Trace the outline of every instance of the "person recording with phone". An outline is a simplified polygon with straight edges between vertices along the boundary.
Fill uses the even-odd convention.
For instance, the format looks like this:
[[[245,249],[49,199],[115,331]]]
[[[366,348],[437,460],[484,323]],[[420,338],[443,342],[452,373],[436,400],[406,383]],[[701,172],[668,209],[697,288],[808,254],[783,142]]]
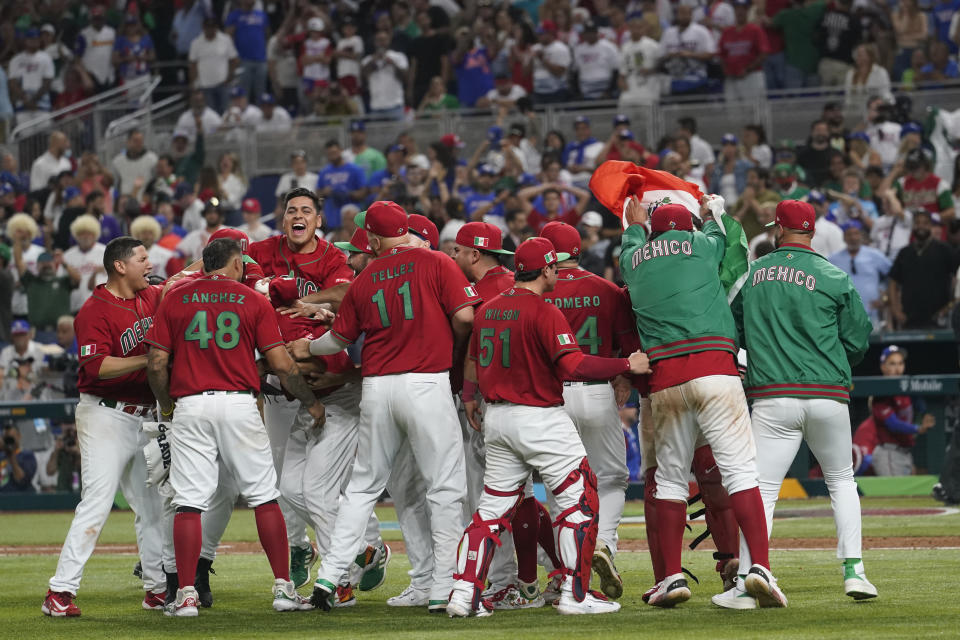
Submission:
[[[3,448],[0,454],[0,493],[30,493],[34,492],[32,481],[37,469],[37,462],[34,453],[30,451],[24,451],[20,446],[20,431],[15,425],[9,424],[3,427]]]

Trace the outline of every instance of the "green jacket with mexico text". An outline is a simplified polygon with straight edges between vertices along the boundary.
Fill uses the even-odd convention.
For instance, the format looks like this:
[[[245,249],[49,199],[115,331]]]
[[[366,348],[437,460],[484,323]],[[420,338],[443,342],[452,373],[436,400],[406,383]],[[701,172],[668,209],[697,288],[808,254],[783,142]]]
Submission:
[[[644,226],[636,224],[629,226],[623,234],[620,262],[622,276],[629,290],[642,346],[652,362],[670,357],[711,350],[729,351],[736,356],[735,336],[736,330],[725,290],[720,280],[719,269],[726,250],[726,238],[716,221],[708,220],[701,231],[668,230],[648,241]]]
[[[867,351],[871,324],[860,297],[847,274],[808,247],[797,244],[785,244],[773,252],[751,263],[748,278],[731,305],[741,344],[747,351],[748,363],[745,386],[748,398],[753,400],[772,397],[827,398],[848,403],[851,380],[851,366],[857,364]]]

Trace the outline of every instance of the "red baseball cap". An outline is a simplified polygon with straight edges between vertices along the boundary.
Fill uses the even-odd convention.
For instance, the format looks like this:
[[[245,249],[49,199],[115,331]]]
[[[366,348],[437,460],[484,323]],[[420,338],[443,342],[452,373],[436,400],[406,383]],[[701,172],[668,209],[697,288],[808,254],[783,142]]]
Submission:
[[[454,134],[446,134],[440,138],[440,142],[445,146],[451,148],[462,148],[465,146],[464,143],[458,135]]]
[[[215,197],[217,193],[211,188],[207,188],[199,191],[198,197],[201,201],[206,202]]]
[[[693,227],[692,214],[685,206],[677,204],[667,204],[658,207],[654,210],[651,216],[651,228],[653,232],[661,232],[673,230],[693,231]]]
[[[500,254],[512,255],[513,253],[502,248],[502,234],[500,229],[492,224],[481,222],[471,222],[462,226],[458,231],[456,238],[456,244],[469,248]]]
[[[271,279],[269,285],[269,294],[271,303],[275,306],[288,306],[300,298],[299,290],[296,278],[284,276]]]
[[[776,206],[775,220],[765,225],[768,227],[778,225],[788,229],[807,231],[813,231],[815,228],[816,212],[812,205],[806,202],[795,200],[783,200]]]
[[[349,242],[335,242],[334,245],[338,248],[349,252],[373,254],[371,247],[370,248],[366,231],[358,226],[355,230]]]
[[[546,224],[541,231],[540,237],[548,239],[552,243],[556,250],[568,254],[573,257],[579,256],[581,252],[581,240],[579,232],[572,226],[566,223],[558,221],[553,221]]]
[[[242,203],[242,212],[261,213],[261,207],[259,201],[254,198],[245,198]]]
[[[515,255],[516,272],[534,271],[570,258],[569,254],[556,252],[553,244],[548,239],[541,237],[532,237],[522,243],[518,248]]]
[[[382,237],[392,238],[404,236],[408,231],[407,213],[401,206],[392,201],[376,201],[367,209],[364,219],[364,230]]]
[[[244,255],[246,255],[250,244],[250,240],[246,233],[238,229],[234,228],[224,227],[211,234],[207,244],[215,240],[224,238],[234,240],[240,245]]]
[[[428,241],[434,250],[439,249],[439,232],[436,225],[425,216],[418,214],[410,214],[408,217],[408,226],[409,230],[418,236]]]

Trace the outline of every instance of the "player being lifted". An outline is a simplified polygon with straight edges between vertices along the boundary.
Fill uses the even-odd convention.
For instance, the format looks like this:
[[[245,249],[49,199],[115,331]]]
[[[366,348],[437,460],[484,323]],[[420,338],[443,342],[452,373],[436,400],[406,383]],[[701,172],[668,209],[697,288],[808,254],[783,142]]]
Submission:
[[[628,372],[640,374],[648,371],[647,356],[637,351],[628,358],[605,358],[583,355],[562,312],[541,297],[557,285],[557,260],[570,257],[556,252],[549,240],[534,237],[521,244],[516,253],[516,285],[479,308],[469,351],[475,366],[468,366],[464,394],[467,415],[475,428],[480,429],[475,394],[478,388],[487,404],[484,426],[486,453],[484,488],[477,511],[463,535],[458,549],[456,581],[446,610],[451,617],[489,616],[493,609],[480,598],[501,532],[508,526],[514,511],[523,500],[523,486],[532,469],[537,469],[557,503],[558,555],[563,566],[557,571],[563,576],[558,611],[563,614],[592,614],[616,612],[621,606],[589,590],[592,558],[597,536],[598,501],[596,481],[575,426],[563,408],[563,380],[607,380]]]

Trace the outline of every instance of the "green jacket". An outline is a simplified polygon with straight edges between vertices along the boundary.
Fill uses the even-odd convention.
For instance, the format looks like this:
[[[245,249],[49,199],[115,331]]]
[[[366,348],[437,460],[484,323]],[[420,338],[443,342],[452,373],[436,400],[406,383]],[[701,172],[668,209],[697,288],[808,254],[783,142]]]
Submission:
[[[720,350],[736,354],[734,322],[719,272],[727,247],[726,239],[717,222],[710,220],[704,224],[703,231],[665,231],[649,242],[644,227],[632,224],[623,234],[620,262],[622,277],[628,287],[643,349],[652,361],[703,351]]]
[[[788,244],[751,263],[748,278],[731,305],[737,327],[739,342],[747,350],[748,362],[745,386],[748,398],[753,400],[772,397],[827,398],[848,403],[851,380],[851,366],[857,364],[866,353],[872,326],[860,297],[847,274],[811,249],[802,245]]]

